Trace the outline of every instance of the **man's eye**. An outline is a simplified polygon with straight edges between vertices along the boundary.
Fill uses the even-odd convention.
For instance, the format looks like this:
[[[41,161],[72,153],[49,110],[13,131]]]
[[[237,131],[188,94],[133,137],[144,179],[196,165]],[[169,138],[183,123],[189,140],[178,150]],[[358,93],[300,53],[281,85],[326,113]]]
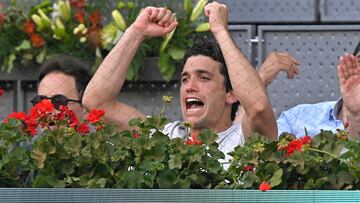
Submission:
[[[188,78],[182,78],[181,81],[183,83],[188,81]]]
[[[209,78],[204,76],[200,77],[201,80],[205,80],[205,81],[209,80]]]

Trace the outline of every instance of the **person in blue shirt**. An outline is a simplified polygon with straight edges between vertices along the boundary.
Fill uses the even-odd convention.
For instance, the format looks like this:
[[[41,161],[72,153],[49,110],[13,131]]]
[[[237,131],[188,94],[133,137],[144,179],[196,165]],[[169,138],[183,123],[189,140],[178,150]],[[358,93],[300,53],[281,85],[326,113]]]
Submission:
[[[287,132],[296,135],[297,137],[301,137],[305,136],[305,127],[309,136],[314,136],[320,133],[321,129],[325,130],[336,131],[336,129],[347,129],[350,135],[354,138],[359,139],[360,125],[360,52],[360,42],[352,55],[346,54],[339,59],[339,64],[337,68],[340,85],[341,98],[336,101],[330,101],[313,104],[301,104],[281,113],[281,114],[277,121],[279,135],[283,132]]]

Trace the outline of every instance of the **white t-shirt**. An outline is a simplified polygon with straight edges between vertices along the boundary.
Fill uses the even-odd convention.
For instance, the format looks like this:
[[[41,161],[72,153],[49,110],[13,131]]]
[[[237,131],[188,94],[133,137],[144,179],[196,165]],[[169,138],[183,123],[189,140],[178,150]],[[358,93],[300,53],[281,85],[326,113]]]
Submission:
[[[228,153],[234,150],[235,147],[240,146],[244,146],[245,141],[241,127],[241,125],[233,121],[233,125],[225,131],[217,133],[218,137],[216,141],[219,145],[218,149],[224,153],[225,155],[225,159],[223,160],[219,160],[220,163],[228,162],[231,158],[232,157],[226,153]],[[167,124],[164,128],[163,133],[168,135],[171,139],[179,137],[181,138],[185,138],[186,136],[186,128],[183,124],[183,123],[179,121],[175,121],[175,122]],[[229,164],[224,164],[223,166],[226,170],[229,166]]]

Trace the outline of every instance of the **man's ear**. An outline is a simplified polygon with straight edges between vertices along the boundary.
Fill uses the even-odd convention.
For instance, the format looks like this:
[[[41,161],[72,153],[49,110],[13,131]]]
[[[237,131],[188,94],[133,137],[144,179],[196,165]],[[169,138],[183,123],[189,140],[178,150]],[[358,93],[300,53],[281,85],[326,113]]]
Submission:
[[[233,91],[230,91],[226,93],[226,102],[230,104],[232,104],[238,101],[238,100]]]

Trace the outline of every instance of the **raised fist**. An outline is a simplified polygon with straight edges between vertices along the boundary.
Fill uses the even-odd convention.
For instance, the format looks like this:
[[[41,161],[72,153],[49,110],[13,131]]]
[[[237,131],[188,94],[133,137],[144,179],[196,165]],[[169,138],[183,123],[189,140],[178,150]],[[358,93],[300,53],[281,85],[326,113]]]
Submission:
[[[142,33],[145,37],[153,37],[162,36],[170,32],[176,27],[178,23],[176,19],[174,14],[169,10],[165,8],[147,7],[139,14],[139,15],[136,20],[133,24],[132,26]]]

